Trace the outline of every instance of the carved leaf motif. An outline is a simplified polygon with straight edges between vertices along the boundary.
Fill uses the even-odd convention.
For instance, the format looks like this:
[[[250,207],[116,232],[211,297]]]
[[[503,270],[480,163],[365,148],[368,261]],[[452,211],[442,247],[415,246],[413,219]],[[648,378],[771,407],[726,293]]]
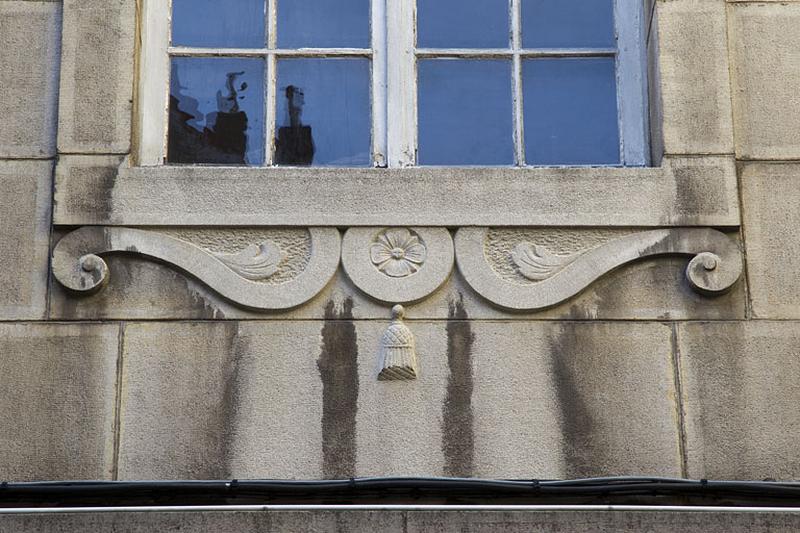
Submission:
[[[261,281],[267,279],[277,271],[283,255],[279,247],[271,241],[266,241],[259,244],[254,244],[235,254],[229,254],[213,253],[213,255],[234,272],[244,278],[251,281]]]
[[[530,243],[521,243],[515,247],[511,253],[512,259],[522,275],[530,280],[541,281],[551,277],[575,260],[579,254],[566,255],[566,256],[554,254],[543,246],[537,245]]]

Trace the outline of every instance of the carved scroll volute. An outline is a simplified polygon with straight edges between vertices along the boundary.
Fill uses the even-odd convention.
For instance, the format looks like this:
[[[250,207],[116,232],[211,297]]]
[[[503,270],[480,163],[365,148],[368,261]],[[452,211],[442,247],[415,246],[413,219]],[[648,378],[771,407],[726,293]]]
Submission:
[[[196,278],[228,300],[243,307],[256,310],[275,310],[292,308],[305,303],[321,291],[332,278],[338,268],[340,252],[340,239],[338,230],[331,228],[308,228],[311,239],[311,256],[304,270],[293,279],[277,284],[260,283],[274,274],[284,257],[283,253],[275,243],[268,241],[251,244],[239,252],[230,254],[212,252],[181,239],[154,231],[115,227],[85,227],[72,232],[61,239],[53,251],[52,268],[54,276],[66,289],[78,293],[90,294],[101,289],[110,277],[109,267],[100,255],[111,253],[137,254],[172,266]]]
[[[708,228],[684,228],[664,229],[640,232],[617,238],[583,252],[561,256],[551,253],[545,248],[532,243],[519,244],[510,255],[522,276],[536,283],[523,285],[501,278],[488,263],[485,254],[485,244],[488,228],[464,228],[458,231],[455,240],[457,264],[466,281],[480,294],[495,305],[512,310],[538,310],[554,306],[576,295],[602,276],[621,266],[647,257],[664,256],[692,256],[686,269],[687,280],[694,290],[705,295],[716,295],[728,291],[740,278],[743,267],[742,255],[738,244],[721,232]]]

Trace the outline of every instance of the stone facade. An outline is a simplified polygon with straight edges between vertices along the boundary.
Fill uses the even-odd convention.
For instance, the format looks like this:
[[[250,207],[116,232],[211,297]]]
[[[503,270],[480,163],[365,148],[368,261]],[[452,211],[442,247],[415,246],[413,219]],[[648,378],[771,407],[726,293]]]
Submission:
[[[800,1],[652,0],[647,5],[653,168],[324,170],[138,167],[136,160],[136,2],[132,0],[1,0],[0,5],[0,221],[0,480],[77,479],[337,478],[395,475],[543,478],[631,475],[734,479],[799,478],[800,318],[800,100]],[[378,381],[379,359],[393,304],[403,304],[418,366],[416,380]]]

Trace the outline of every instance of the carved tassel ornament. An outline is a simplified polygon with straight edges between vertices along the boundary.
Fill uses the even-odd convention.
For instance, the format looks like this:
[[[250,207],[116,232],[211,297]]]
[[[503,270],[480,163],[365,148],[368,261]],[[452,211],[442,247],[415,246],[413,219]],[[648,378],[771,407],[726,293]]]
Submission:
[[[414,380],[417,376],[417,361],[414,338],[412,332],[403,322],[405,311],[402,305],[395,305],[392,309],[392,320],[381,338],[379,357],[380,369],[377,380],[386,381]]]

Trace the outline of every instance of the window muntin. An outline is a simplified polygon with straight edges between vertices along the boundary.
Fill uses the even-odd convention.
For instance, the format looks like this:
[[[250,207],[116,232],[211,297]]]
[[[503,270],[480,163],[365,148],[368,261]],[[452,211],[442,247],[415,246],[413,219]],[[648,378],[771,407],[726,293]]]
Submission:
[[[170,57],[222,57],[259,59],[264,62],[264,83],[248,86],[249,93],[264,92],[264,133],[257,135],[258,119],[249,124],[248,143],[261,142],[264,157],[248,158],[247,164],[268,165],[282,164],[278,153],[280,132],[292,127],[287,91],[289,85],[300,89],[303,99],[301,126],[310,126],[315,150],[314,165],[344,166],[475,165],[646,165],[646,119],[642,62],[642,6],[635,0],[501,0],[475,2],[435,0],[412,2],[366,0],[297,2],[293,0],[263,0],[265,47],[185,46],[169,42],[170,31],[159,2],[146,0],[145,67],[153,63],[158,51]],[[452,127],[453,137],[446,136],[447,122],[431,120],[438,112],[429,105],[436,94],[422,94],[432,69],[459,69],[446,63],[458,64],[466,70],[504,63],[502,70],[510,105],[495,87],[487,107],[496,109],[494,121],[483,118],[449,116],[451,125],[463,122],[474,130]],[[151,118],[145,110],[158,108],[151,102],[168,83],[170,65],[166,74],[151,76],[145,70],[143,107],[141,163],[161,164],[167,154],[167,120]],[[318,66],[339,61],[346,71],[358,71],[356,98],[341,99],[351,91],[333,90],[333,80],[311,91],[281,74],[281,69],[310,72],[295,66],[307,61]],[[313,9],[350,20],[331,20],[333,28],[352,27],[356,19],[364,31],[343,32],[338,42],[335,32],[316,31],[297,22],[302,15],[309,21],[316,20]],[[467,102],[469,93],[480,96],[485,80],[463,78],[464,82],[449,105],[455,111],[481,108],[482,102]],[[563,32],[542,31],[540,36],[526,39],[545,15]],[[536,71],[568,73],[565,79],[546,80],[537,78]],[[489,37],[458,29],[477,25],[484,19]],[[327,143],[355,147],[348,153],[342,146],[329,149],[326,158],[315,147]],[[369,130],[371,152],[364,158],[365,115]],[[345,48],[345,44],[363,44],[365,31],[369,36],[371,48]],[[329,108],[326,126],[310,116]],[[246,12],[253,0],[227,0]],[[553,105],[529,101],[549,92]],[[573,92],[553,100],[553,91],[564,91],[565,87]],[[323,130],[337,132],[330,142],[321,137]],[[561,45],[557,47],[524,48],[522,44]],[[497,35],[506,32],[507,46],[501,47]],[[609,143],[616,141],[618,157],[612,157]],[[224,95],[226,86],[221,80],[213,82]],[[449,145],[450,152],[437,153],[441,145]],[[578,98],[587,100],[576,107],[569,104]],[[283,43],[299,46],[311,43],[301,48],[278,47]],[[362,68],[351,68],[350,61],[361,62]],[[364,103],[365,84],[369,87],[368,102]],[[316,91],[328,89],[323,101]],[[356,119],[345,121],[344,109]],[[487,48],[464,47],[472,42]],[[313,47],[315,43],[342,48]],[[331,10],[330,4],[341,5],[343,9]],[[452,3],[450,14],[442,8]],[[173,0],[175,6],[189,0]],[[580,116],[590,114],[582,125]],[[510,139],[513,158],[508,157]],[[567,115],[558,119],[559,109]],[[247,32],[260,35],[258,29]]]

